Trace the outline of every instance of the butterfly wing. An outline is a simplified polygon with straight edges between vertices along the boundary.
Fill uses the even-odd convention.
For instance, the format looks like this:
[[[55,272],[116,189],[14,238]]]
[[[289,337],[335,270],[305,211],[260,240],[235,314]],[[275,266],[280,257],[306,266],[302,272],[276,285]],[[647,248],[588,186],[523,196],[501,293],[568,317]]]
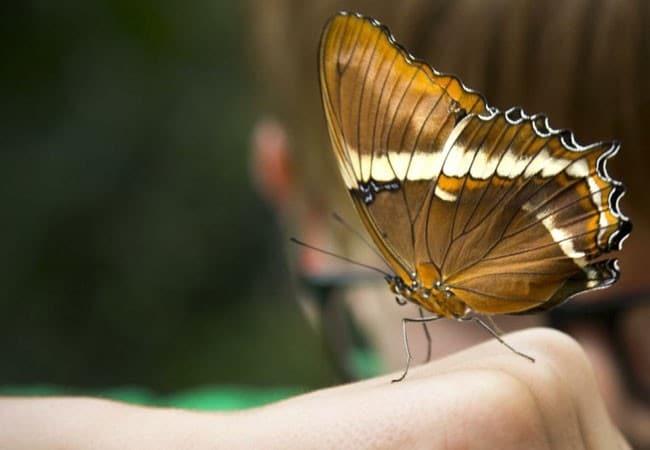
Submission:
[[[569,132],[552,130],[543,116],[528,117],[516,108],[502,113],[488,106],[483,97],[463,86],[457,78],[442,75],[410,56],[378,22],[357,15],[339,14],[329,21],[322,36],[319,58],[321,91],[330,134],[342,176],[363,221],[383,255],[403,280],[417,279],[423,287],[433,288],[440,281],[460,300],[475,311],[488,314],[525,312],[548,308],[581,291],[610,285],[619,277],[615,260],[597,260],[600,256],[618,248],[630,231],[630,224],[617,207],[624,188],[606,174],[605,161],[617,151],[618,144],[596,144],[581,148]]]
[[[378,248],[400,277],[407,280],[415,270],[416,243],[413,226],[423,209],[431,179],[439,168],[441,149],[458,121],[467,114],[488,112],[489,108],[481,95],[466,89],[456,77],[440,75],[425,63],[417,61],[395,42],[388,30],[377,22],[361,16],[342,13],[330,19],[323,32],[319,55],[319,69],[322,98],[332,142],[343,178],[358,211]],[[377,195],[384,191],[394,191],[384,195]]]
[[[607,286],[619,278],[615,260],[596,261],[600,256],[619,248],[630,230],[630,223],[619,210],[618,203],[624,191],[620,183],[608,177],[605,162],[618,151],[618,143],[598,143],[583,147],[578,145],[570,132],[552,130],[543,116],[527,117],[521,110],[512,109],[487,116],[469,116],[461,122],[445,145],[445,161],[428,201],[429,221],[416,224],[416,235],[427,236],[425,245],[432,260],[440,269],[442,282],[475,311],[489,314],[518,312],[548,308],[582,291]],[[444,197],[435,195],[436,189],[446,192]]]

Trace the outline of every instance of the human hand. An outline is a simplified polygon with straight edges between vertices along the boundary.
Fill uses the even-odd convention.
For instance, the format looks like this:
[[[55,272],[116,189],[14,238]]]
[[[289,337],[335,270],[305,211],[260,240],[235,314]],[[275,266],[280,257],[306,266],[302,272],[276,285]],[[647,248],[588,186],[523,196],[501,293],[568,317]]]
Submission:
[[[599,449],[630,448],[611,422],[598,391],[589,361],[577,343],[566,335],[549,329],[531,329],[508,335],[506,339],[512,346],[536,358],[534,364],[509,352],[493,340],[422,366],[412,368],[403,383],[389,383],[395,374],[309,394],[251,412],[255,429],[252,433],[266,436],[267,447],[286,448],[436,448],[508,449],[585,448]]]
[[[530,329],[505,336],[510,345],[534,357],[535,364],[516,356],[493,340],[430,363],[412,368],[404,382],[390,383],[395,374],[313,392],[263,407],[232,413],[206,413],[169,409],[145,408],[96,399],[0,399],[0,448],[172,448],[294,448],[301,449],[416,448],[529,449],[570,448],[611,449],[629,447],[611,421],[599,394],[590,364],[578,344],[566,335],[547,329]]]

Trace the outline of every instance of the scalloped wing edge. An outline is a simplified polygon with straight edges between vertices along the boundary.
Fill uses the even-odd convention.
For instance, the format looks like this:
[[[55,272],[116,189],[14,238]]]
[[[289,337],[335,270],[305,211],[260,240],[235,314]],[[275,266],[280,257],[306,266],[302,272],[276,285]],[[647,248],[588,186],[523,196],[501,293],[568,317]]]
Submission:
[[[603,253],[621,250],[623,242],[628,238],[632,228],[632,224],[628,217],[623,213],[620,207],[620,201],[627,191],[622,182],[611,177],[607,168],[607,161],[618,153],[621,147],[619,141],[600,141],[586,145],[582,145],[577,142],[575,135],[570,129],[556,129],[551,126],[547,116],[540,113],[529,115],[520,107],[512,107],[503,112],[496,109],[487,115],[476,115],[481,119],[487,121],[502,113],[509,123],[515,125],[529,121],[537,135],[542,138],[558,137],[564,147],[572,151],[580,152],[590,150],[596,147],[609,147],[598,158],[596,165],[596,172],[600,179],[613,187],[608,198],[608,204],[613,215],[617,220],[618,225],[617,229],[609,238],[607,248],[602,249]]]
[[[413,55],[400,43],[396,39],[388,27],[376,19],[357,12],[339,11],[329,18],[321,33],[320,42],[323,42],[323,37],[327,32],[332,22],[338,17],[354,17],[367,22],[384,33],[391,45],[399,51],[407,63],[418,66],[425,70],[430,72],[432,77],[447,77],[452,79],[457,82],[462,89],[467,93],[479,97],[485,106],[487,113],[498,112],[497,108],[490,106],[485,97],[480,91],[471,88],[465,85],[461,79],[457,75],[443,72],[437,70],[424,60]]]

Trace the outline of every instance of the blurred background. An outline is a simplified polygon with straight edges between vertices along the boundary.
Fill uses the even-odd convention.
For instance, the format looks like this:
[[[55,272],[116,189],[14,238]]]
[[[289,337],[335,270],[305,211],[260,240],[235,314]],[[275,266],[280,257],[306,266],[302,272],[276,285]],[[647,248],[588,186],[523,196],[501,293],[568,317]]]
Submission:
[[[330,385],[339,380],[321,339],[302,316],[289,281],[286,238],[282,236],[269,209],[253,191],[249,174],[250,135],[256,121],[270,110],[287,124],[297,150],[321,146],[327,141],[316,81],[316,47],[325,18],[339,8],[359,10],[383,20],[408,47],[443,71],[461,74],[468,85],[481,90],[495,107],[524,106],[529,113],[548,112],[553,126],[573,128],[582,143],[615,137],[624,141],[622,154],[612,162],[613,176],[624,179],[629,191],[624,208],[636,228],[622,255],[623,279],[602,312],[585,306],[564,326],[614,372],[597,371],[611,392],[608,407],[624,432],[640,443],[650,442],[648,423],[648,294],[647,258],[650,216],[647,188],[650,94],[647,74],[650,66],[649,11],[646,1],[543,2],[414,0],[406,3],[366,1],[274,2],[223,0],[105,0],[92,2],[6,1],[0,8],[0,199],[3,209],[0,221],[0,391],[20,392],[21,387],[55,386],[57,390],[97,393],[113,387],[136,386],[160,395],[207,386],[295,387],[304,390]],[[632,317],[637,335],[614,334],[612,317]],[[393,305],[384,284],[377,302]],[[634,378],[645,395],[625,392]],[[294,156],[308,162],[317,152],[295,152]],[[393,315],[381,318],[392,322],[398,336],[400,323]],[[604,321],[606,327],[595,334],[584,333]],[[635,311],[637,299],[645,305],[645,316]],[[393,341],[402,362],[401,339]],[[382,324],[380,336],[392,337]],[[316,157],[316,171],[326,169]],[[620,355],[632,355],[623,365]]]
[[[136,384],[162,393],[194,386],[232,383],[262,386],[295,385],[311,388],[333,383],[334,376],[319,338],[312,332],[292,298],[280,235],[269,211],[252,191],[247,170],[250,129],[258,113],[246,53],[244,18],[238,1],[201,0],[192,2],[109,0],[97,2],[9,2],[2,6],[0,85],[0,196],[4,211],[0,225],[0,385],[50,384],[85,388]]]

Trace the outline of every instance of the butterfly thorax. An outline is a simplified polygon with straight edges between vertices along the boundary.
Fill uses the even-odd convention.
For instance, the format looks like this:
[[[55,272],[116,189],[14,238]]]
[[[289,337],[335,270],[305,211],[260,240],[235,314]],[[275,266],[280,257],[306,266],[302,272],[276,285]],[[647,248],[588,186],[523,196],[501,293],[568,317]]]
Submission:
[[[434,283],[432,287],[424,286],[417,278],[407,284],[400,276],[395,276],[387,279],[391,291],[397,295],[399,304],[411,302],[439,316],[454,318],[458,318],[466,316],[469,311],[468,306],[454,294],[450,288],[439,280]]]

